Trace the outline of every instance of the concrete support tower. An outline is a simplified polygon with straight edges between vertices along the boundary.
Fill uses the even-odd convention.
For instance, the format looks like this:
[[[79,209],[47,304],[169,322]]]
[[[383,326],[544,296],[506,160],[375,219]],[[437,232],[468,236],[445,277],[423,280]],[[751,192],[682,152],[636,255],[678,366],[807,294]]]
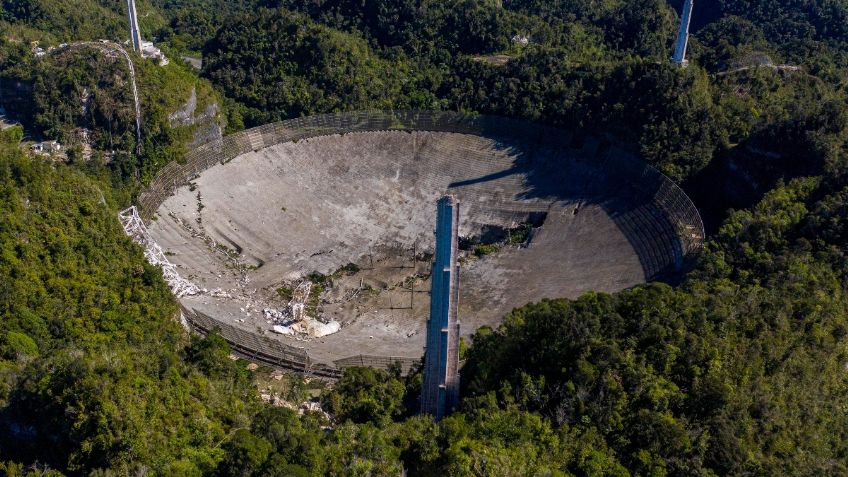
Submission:
[[[687,63],[686,57],[689,37],[689,31],[694,0],[685,0],[685,2],[681,18],[681,23],[679,32],[673,57],[672,59],[675,64],[684,65]]]
[[[459,344],[458,293],[459,287],[457,257],[458,249],[459,201],[453,196],[446,196],[439,200],[437,210],[436,240],[435,259],[432,274],[430,318],[428,319],[421,401],[421,411],[432,415],[439,420],[454,410],[458,403],[459,389],[458,349]]]
[[[138,24],[135,0],[127,0],[130,35],[130,39],[134,50],[140,54],[142,51],[142,42],[140,34],[140,30]]]

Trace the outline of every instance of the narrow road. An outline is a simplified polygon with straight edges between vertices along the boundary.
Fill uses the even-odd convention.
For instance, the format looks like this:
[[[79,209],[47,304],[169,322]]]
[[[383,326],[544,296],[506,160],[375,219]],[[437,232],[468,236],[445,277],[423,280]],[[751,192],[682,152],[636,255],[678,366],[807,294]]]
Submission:
[[[741,67],[730,70],[719,72],[713,76],[718,77],[741,72],[759,68],[769,68],[778,71],[784,71],[795,72],[803,70],[801,67],[793,65],[786,65],[782,64],[778,65],[772,64],[760,64],[754,65]]]

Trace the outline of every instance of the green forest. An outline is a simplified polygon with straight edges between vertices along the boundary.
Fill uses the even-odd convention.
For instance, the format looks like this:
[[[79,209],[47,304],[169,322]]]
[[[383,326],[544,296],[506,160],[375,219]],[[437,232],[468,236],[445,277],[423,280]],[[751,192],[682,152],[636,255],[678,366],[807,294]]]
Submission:
[[[682,0],[144,0],[137,5],[142,29],[173,61],[165,68],[135,56],[142,108],[142,139],[138,144],[126,62],[84,49],[35,57],[32,41],[45,48],[65,42],[127,39],[124,3],[89,0],[0,0],[0,107],[22,124],[0,131],[0,475],[11,476],[694,476],[848,475],[848,81],[848,0],[696,0],[687,68],[670,63]],[[167,162],[180,161],[198,127],[168,120],[194,92],[201,107],[216,104],[214,122],[226,132],[309,114],[370,109],[433,109],[508,116],[609,138],[634,152],[682,185],[702,212],[709,238],[697,265],[676,283],[652,283],[613,294],[588,293],[575,300],[551,299],[513,310],[498,329],[480,328],[467,345],[459,411],[439,422],[417,414],[421,375],[353,367],[317,398],[328,415],[270,406],[259,400],[257,374],[233,359],[223,338],[188,335],[177,322],[178,305],[157,269],[125,235],[116,216]],[[66,163],[28,154],[29,141],[52,138],[71,144]],[[93,154],[85,161],[72,143],[73,130],[90,129]],[[200,71],[181,60],[183,56],[203,59]],[[80,96],[91,93],[90,104],[80,111]]]

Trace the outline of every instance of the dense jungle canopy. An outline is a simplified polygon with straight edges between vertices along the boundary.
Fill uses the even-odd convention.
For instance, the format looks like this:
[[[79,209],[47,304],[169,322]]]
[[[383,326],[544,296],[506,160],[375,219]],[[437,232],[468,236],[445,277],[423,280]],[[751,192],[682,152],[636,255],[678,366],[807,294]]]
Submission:
[[[81,40],[125,40],[124,3],[87,0],[0,0],[0,107],[23,124],[0,132],[0,475],[64,475],[305,476],[316,475],[585,476],[848,475],[848,80],[848,0],[723,0],[696,3],[688,68],[669,63],[682,1],[632,0],[144,0],[138,6],[143,35],[156,40],[173,62],[165,68],[136,57],[142,100],[142,153],[138,155],[126,64],[86,50],[35,57],[31,41],[45,47]],[[214,123],[228,131],[307,114],[374,108],[427,108],[513,116],[605,137],[632,150],[682,184],[701,210],[710,236],[699,264],[678,283],[644,285],[612,295],[589,293],[576,300],[547,300],[512,311],[498,329],[478,329],[466,351],[460,410],[438,424],[416,413],[421,376],[354,368],[319,396],[326,415],[264,405],[244,361],[230,361],[226,341],[188,336],[174,319],[178,308],[158,270],[145,262],[141,249],[125,237],[116,216],[161,167],[185,153],[199,127],[169,120],[194,91],[200,105],[215,105]],[[72,146],[65,164],[32,156],[21,141],[54,137],[73,145],[74,130],[90,130],[92,156],[87,160]],[[181,57],[203,57],[202,70],[194,71]]]

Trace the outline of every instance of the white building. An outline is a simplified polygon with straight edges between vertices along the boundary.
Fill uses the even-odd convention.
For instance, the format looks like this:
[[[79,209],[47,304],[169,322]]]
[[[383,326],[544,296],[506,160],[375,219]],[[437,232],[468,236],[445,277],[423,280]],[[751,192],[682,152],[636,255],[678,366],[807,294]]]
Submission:
[[[54,140],[49,140],[51,141],[47,141],[36,143],[30,146],[30,150],[37,153],[50,155],[62,152],[61,151],[61,144]]]
[[[142,48],[141,53],[142,57],[147,58],[152,58],[157,60],[159,65],[162,66],[168,65],[169,61],[162,51],[159,48],[155,47],[153,43],[149,41],[142,41]]]

